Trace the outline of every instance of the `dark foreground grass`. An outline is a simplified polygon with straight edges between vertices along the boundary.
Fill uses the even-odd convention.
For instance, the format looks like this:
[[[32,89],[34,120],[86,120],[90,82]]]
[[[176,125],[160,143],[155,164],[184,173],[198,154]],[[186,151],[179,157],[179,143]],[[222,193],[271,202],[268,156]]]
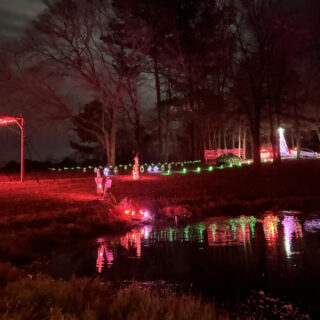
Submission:
[[[169,206],[181,205],[195,216],[205,216],[259,214],[267,210],[291,209],[296,210],[318,210],[320,206],[320,160],[305,161],[288,161],[277,167],[269,164],[263,165],[260,172],[256,172],[252,167],[246,166],[239,168],[215,169],[212,173],[204,170],[200,173],[191,172],[185,175],[178,172],[169,176],[157,175],[145,175],[138,181],[132,181],[130,176],[113,177],[112,192],[119,201],[126,197],[136,204],[147,208],[159,217],[163,217]],[[11,261],[18,265],[27,264],[41,256],[48,255],[55,248],[94,238],[102,234],[109,234],[113,232],[125,232],[132,225],[132,221],[115,211],[111,210],[109,204],[99,200],[95,193],[95,183],[93,178],[62,179],[55,182],[49,180],[38,183],[29,181],[24,184],[16,183],[0,183],[0,260]]]
[[[67,320],[75,319],[92,320],[98,319],[119,320],[131,319],[148,320],[167,319],[192,320],[196,319],[203,320],[228,319],[229,317],[223,313],[219,313],[213,304],[188,295],[177,295],[168,289],[163,289],[156,291],[149,288],[143,288],[136,283],[124,288],[115,288],[96,279],[71,279],[67,281],[57,280],[47,277],[39,277],[32,279],[23,276],[13,267],[9,264],[0,264],[0,319],[5,320],[30,320],[34,319]]]

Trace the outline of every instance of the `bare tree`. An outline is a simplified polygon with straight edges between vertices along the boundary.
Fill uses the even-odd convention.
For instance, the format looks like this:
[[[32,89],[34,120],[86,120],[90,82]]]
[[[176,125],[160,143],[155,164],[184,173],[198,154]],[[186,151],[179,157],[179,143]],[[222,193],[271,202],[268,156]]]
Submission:
[[[48,64],[56,76],[68,77],[86,89],[86,94],[99,101],[102,107],[99,121],[83,129],[89,130],[97,129],[91,133],[97,136],[106,150],[106,156],[108,164],[115,164],[116,136],[119,110],[122,106],[124,98],[128,90],[128,78],[131,74],[124,68],[131,68],[124,62],[132,60],[135,54],[135,49],[127,50],[122,62],[121,68],[112,53],[114,53],[113,47],[119,45],[106,41],[110,31],[111,12],[110,2],[97,0],[87,1],[62,0],[54,3],[47,3],[47,10],[32,24],[26,43],[32,56]],[[76,119],[73,108],[66,104],[61,104],[59,110],[70,117]],[[106,117],[109,121],[107,127],[105,121]]]

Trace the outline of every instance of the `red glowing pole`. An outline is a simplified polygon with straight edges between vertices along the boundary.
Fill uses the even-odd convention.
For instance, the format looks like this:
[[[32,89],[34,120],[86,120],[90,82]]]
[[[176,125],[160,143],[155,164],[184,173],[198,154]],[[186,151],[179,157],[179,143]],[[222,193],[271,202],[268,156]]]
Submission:
[[[21,167],[20,178],[20,182],[23,182],[24,180],[24,119],[20,119],[20,125],[18,121],[18,124],[21,130]]]

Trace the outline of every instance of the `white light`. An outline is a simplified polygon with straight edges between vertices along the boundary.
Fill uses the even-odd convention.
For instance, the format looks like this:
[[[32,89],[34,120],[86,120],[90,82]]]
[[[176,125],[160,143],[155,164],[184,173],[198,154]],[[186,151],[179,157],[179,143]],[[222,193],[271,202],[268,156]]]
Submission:
[[[285,129],[281,127],[279,127],[278,130],[279,134],[284,134]]]
[[[103,171],[104,176],[108,176],[109,174],[109,168],[105,167]]]
[[[150,165],[147,170],[148,172],[152,172],[152,167]]]

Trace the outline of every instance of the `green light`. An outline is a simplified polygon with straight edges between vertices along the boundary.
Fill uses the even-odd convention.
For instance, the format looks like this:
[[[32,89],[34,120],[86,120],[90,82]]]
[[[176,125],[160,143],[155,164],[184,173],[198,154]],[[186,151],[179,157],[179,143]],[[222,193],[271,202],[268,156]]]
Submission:
[[[79,170],[82,168],[78,166],[75,168]]]
[[[173,228],[169,228],[169,241],[172,242],[173,242]]]
[[[213,171],[213,167],[211,166],[209,166],[208,170],[209,172]]]
[[[238,165],[240,168],[242,165],[242,163],[240,161]]]
[[[93,167],[89,165],[88,168],[90,169],[94,168]]]
[[[189,226],[187,226],[184,230],[184,239],[185,241],[189,241]]]
[[[182,173],[185,174],[187,173],[187,169],[185,168],[183,168]]]
[[[267,161],[267,159],[264,159],[263,162],[266,163]]]
[[[199,173],[201,172],[201,168],[199,167],[197,167],[196,172]]]
[[[229,165],[229,168],[232,168],[233,166],[233,164],[231,162]]]
[[[56,171],[56,169],[55,168],[51,168],[52,171]]]
[[[220,169],[224,169],[224,167],[221,163],[220,168]]]

